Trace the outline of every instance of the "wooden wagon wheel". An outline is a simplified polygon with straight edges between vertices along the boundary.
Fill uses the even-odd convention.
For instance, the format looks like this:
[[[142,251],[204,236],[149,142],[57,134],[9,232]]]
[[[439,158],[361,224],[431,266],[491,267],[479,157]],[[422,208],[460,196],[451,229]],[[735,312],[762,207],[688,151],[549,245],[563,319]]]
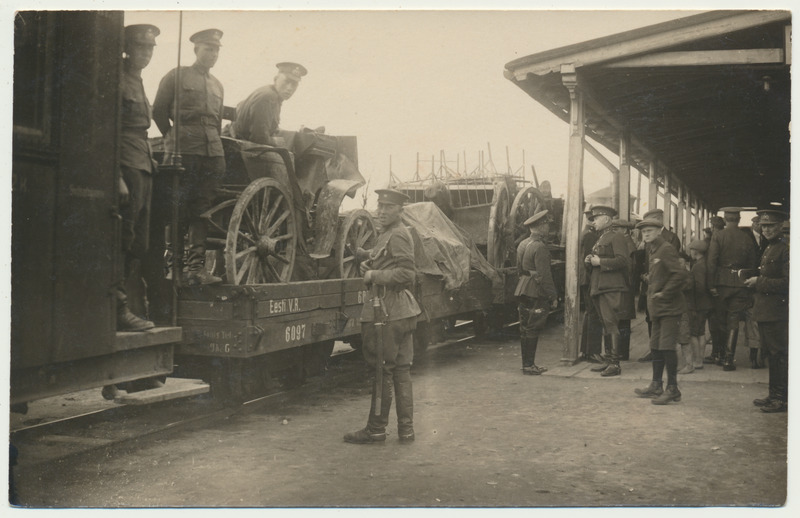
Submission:
[[[497,182],[494,187],[494,193],[490,213],[487,244],[487,259],[491,265],[499,268],[504,266],[506,255],[506,238],[505,231],[509,213],[510,197],[508,188],[505,182]]]
[[[508,223],[507,246],[508,244],[512,266],[516,261],[516,248],[519,243],[529,235],[529,231],[524,227],[524,222],[536,213],[545,209],[545,203],[544,198],[540,191],[534,187],[529,186],[518,192],[511,206]]]
[[[225,251],[227,282],[234,285],[247,284],[259,284],[289,281],[293,271],[298,232],[297,223],[287,191],[278,181],[267,177],[254,180],[240,195],[232,213],[227,235]]]
[[[361,276],[354,252],[359,248],[370,249],[375,245],[377,234],[373,220],[369,212],[363,209],[358,209],[348,214],[340,226],[336,238],[335,248],[339,278],[353,278]]]

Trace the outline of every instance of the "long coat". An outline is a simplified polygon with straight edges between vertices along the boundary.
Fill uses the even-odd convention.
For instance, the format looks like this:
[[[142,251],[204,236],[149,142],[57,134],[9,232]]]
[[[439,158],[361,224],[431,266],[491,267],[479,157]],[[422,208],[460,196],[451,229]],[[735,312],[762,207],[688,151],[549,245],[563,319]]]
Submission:
[[[688,271],[680,264],[678,251],[661,237],[657,237],[654,241],[647,245],[649,261],[648,276],[648,295],[647,300],[650,319],[668,316],[677,316],[687,311],[687,304],[682,290],[685,288],[688,277]],[[659,297],[653,298],[658,293]]]
[[[628,246],[623,235],[619,234],[608,228],[602,233],[592,249],[592,253],[600,257],[600,266],[592,266],[590,282],[590,296],[613,292],[623,292],[629,290],[629,270],[630,258],[628,254]]]

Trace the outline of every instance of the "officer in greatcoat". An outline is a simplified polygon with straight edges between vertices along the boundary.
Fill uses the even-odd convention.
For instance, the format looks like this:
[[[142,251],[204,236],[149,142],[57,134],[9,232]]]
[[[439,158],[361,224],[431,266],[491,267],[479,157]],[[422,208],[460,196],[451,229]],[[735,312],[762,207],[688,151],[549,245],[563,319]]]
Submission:
[[[344,441],[359,444],[365,444],[385,441],[393,391],[396,398],[396,411],[398,423],[398,437],[401,442],[411,442],[415,438],[413,424],[413,397],[410,370],[413,359],[413,334],[420,309],[412,293],[416,278],[413,237],[401,221],[403,206],[409,199],[404,193],[390,189],[379,189],[377,217],[381,229],[372,251],[356,250],[367,288],[377,284],[385,325],[375,325],[373,302],[369,297],[365,300],[361,315],[362,349],[366,361],[374,367],[376,362],[376,327],[382,328],[383,360],[380,415],[375,415],[377,404],[377,385],[374,380],[370,411],[366,426],[361,430],[345,434]]]
[[[611,206],[592,206],[592,218],[596,229],[600,235],[591,252],[584,260],[587,265],[591,265],[590,292],[603,324],[606,345],[608,366],[600,373],[603,377],[621,375],[620,360],[620,333],[618,325],[623,304],[624,293],[630,290],[629,273],[630,259],[628,245],[622,235],[613,231],[611,224],[612,218],[618,213]]]
[[[753,239],[739,228],[741,207],[727,207],[723,209],[726,228],[713,233],[707,258],[708,279],[710,283],[709,291],[714,299],[717,321],[722,331],[721,335],[724,339],[724,356],[722,364],[725,371],[735,370],[734,359],[738,336],[739,322],[744,319],[745,311],[752,306],[752,294],[743,283],[747,275],[757,267],[756,250]],[[718,337],[712,337],[716,345]]]
[[[587,264],[584,268],[579,268],[579,276],[581,295],[581,300],[584,304],[585,308],[582,324],[581,339],[581,350],[585,358],[589,361],[595,363],[605,364],[602,354],[603,326],[593,300],[590,294],[590,287],[591,265]],[[587,222],[581,236],[580,244],[583,258],[589,255],[599,236],[592,221],[591,208],[587,207],[584,213]]]
[[[208,29],[193,34],[189,39],[194,44],[195,64],[180,68],[180,112],[178,116],[180,135],[175,135],[175,96],[177,69],[170,70],[161,80],[153,106],[153,118],[165,138],[164,164],[172,164],[176,149],[176,138],[179,145],[184,172],[180,180],[181,227],[188,226],[189,248],[187,258],[185,282],[190,285],[221,283],[221,279],[207,272],[204,267],[207,231],[207,220],[201,216],[212,207],[217,191],[221,187],[226,168],[221,136],[224,90],[220,81],[209,72],[216,63],[221,45],[222,30]]]
[[[643,239],[646,244],[648,261],[648,293],[647,300],[649,313],[652,323],[649,346],[653,357],[652,364],[653,373],[650,385],[643,389],[635,389],[635,393],[640,397],[653,399],[654,404],[663,405],[673,401],[680,401],[681,394],[677,386],[677,348],[680,318],[687,310],[683,289],[688,279],[688,271],[680,264],[678,251],[661,236],[662,223],[656,219],[644,219],[635,226],[641,230]],[[663,373],[665,366],[667,371],[667,388],[663,390]]]
[[[768,244],[761,258],[758,275],[745,279],[745,286],[755,290],[753,316],[757,323],[761,338],[762,352],[768,358],[769,368],[769,395],[763,399],[756,399],[753,403],[767,413],[786,412],[788,403],[788,360],[789,276],[789,247],[782,236],[781,229],[787,215],[783,212],[775,210],[762,210],[757,212],[761,217],[760,221],[762,233]]]
[[[546,368],[535,365],[535,358],[540,332],[545,326],[550,310],[557,307],[558,299],[552,276],[550,252],[544,240],[549,231],[548,210],[543,210],[528,218],[524,223],[531,235],[518,245],[516,258],[519,278],[514,294],[518,301],[519,324],[521,345],[522,369],[523,374],[538,375],[546,371]]]

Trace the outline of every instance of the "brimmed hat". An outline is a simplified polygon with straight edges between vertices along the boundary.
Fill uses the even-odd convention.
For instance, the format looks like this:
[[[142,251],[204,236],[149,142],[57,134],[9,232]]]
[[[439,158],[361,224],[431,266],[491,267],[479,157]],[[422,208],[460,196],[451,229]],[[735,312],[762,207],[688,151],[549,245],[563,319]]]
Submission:
[[[731,206],[729,207],[723,207],[718,210],[724,212],[722,213],[738,214],[744,209],[741,207]]]
[[[617,215],[617,211],[613,207],[601,205],[594,205],[591,209],[590,221],[591,220],[598,216],[606,215],[612,218]]]
[[[537,225],[543,223],[547,221],[546,217],[549,211],[547,210],[542,210],[525,220],[523,224],[527,227]]]
[[[646,212],[642,217],[643,220],[656,220],[663,223],[663,217],[664,213],[662,209],[653,209]]]
[[[644,219],[636,224],[635,228],[640,229],[646,227],[663,227],[663,224],[659,221],[655,219]]]
[[[148,24],[135,24],[133,25],[129,25],[124,28],[125,32],[125,42],[129,44],[133,44],[149,46],[155,46],[156,44],[155,38],[160,34],[160,30],[156,26]]]
[[[281,62],[276,65],[280,73],[284,74],[291,79],[297,82],[299,82],[303,76],[307,75],[308,71],[305,67],[299,64],[291,62]]]
[[[760,218],[760,224],[762,227],[766,225],[781,224],[785,222],[788,218],[788,215],[784,212],[776,210],[760,210],[756,212]]]
[[[375,192],[378,196],[378,203],[391,204],[398,205],[402,205],[410,200],[409,196],[399,191],[392,189],[376,189]]]
[[[190,42],[197,44],[204,43],[217,46],[221,46],[221,38],[223,34],[222,30],[214,29],[205,29],[207,30],[200,31],[194,34],[190,38]]]
[[[689,250],[696,250],[700,252],[705,253],[708,249],[709,245],[705,240],[697,239],[691,242],[689,246]]]

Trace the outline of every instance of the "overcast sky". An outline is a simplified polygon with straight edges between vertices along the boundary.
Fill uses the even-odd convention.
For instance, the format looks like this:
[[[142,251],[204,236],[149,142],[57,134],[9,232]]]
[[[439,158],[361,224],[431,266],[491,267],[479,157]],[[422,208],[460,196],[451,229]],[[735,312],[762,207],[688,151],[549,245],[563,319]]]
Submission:
[[[284,103],[281,118],[282,129],[325,126],[328,134],[357,136],[361,174],[370,179],[370,190],[389,184],[390,156],[393,173],[401,179],[411,179],[415,173],[417,152],[424,161],[420,169],[428,174],[432,155],[438,161],[442,150],[455,170],[457,157],[471,170],[478,166],[480,151],[487,161],[491,149],[494,164],[500,172],[522,169],[524,151],[527,177],[531,178],[530,165],[535,165],[539,181],[550,180],[554,195],[566,194],[568,127],[503,76],[504,64],[522,56],[695,13],[684,11],[287,11],[183,11],[182,65],[194,62],[193,47],[187,40],[193,32],[214,27],[223,31],[221,54],[212,73],[225,85],[225,105],[234,106],[256,88],[272,82],[278,61],[297,61],[310,70],[292,99]],[[143,74],[147,93],[152,103],[160,80],[177,62],[179,14],[174,11],[126,11],[125,24],[152,23],[162,30],[153,60]],[[587,154],[586,193],[607,186],[611,176]],[[152,136],[160,134],[153,124]]]

